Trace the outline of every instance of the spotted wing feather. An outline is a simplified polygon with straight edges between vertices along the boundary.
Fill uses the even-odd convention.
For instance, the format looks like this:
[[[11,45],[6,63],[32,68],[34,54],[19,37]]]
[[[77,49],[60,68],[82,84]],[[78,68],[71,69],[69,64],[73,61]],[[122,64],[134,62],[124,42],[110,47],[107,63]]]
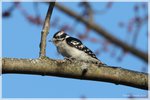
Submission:
[[[83,44],[81,41],[75,38],[71,37],[70,37],[66,39],[67,44],[71,46],[72,47],[74,47],[82,51],[83,51],[92,57],[96,59],[98,59],[94,53],[89,49],[85,46]]]

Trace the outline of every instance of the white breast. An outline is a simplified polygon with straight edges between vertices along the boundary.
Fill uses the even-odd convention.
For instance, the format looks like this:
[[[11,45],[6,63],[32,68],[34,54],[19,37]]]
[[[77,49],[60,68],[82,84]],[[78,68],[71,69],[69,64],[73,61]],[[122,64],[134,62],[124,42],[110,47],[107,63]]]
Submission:
[[[58,52],[62,54],[62,56],[69,58],[70,57],[74,58],[78,60],[89,61],[99,61],[97,59],[93,58],[84,52],[75,48],[70,46],[64,41],[62,42],[60,42],[56,44],[56,45]]]

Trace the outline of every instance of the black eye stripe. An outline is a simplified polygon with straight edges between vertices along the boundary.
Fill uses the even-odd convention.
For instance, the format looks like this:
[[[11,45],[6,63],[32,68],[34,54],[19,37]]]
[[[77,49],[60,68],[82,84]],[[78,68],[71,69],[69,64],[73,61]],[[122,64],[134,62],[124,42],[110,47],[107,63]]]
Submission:
[[[65,32],[64,34],[60,35],[60,38],[65,38],[66,36]]]

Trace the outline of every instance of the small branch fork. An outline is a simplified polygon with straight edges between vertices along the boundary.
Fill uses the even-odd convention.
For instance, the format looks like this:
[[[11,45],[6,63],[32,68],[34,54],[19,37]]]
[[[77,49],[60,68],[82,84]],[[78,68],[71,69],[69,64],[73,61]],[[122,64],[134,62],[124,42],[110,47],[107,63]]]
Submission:
[[[49,5],[49,6],[45,20],[41,34],[41,38],[40,47],[40,52],[39,56],[41,57],[45,57],[46,55],[46,49],[45,51],[46,45],[46,38],[49,32],[50,26],[50,21],[52,13],[55,3],[56,2],[51,2]]]

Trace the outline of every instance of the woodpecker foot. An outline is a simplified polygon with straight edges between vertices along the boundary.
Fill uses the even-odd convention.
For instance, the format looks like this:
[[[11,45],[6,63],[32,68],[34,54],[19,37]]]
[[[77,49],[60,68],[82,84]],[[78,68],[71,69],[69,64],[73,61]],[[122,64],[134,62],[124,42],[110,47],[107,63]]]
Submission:
[[[76,59],[71,57],[69,57],[71,58],[64,57],[64,60],[72,62]]]

